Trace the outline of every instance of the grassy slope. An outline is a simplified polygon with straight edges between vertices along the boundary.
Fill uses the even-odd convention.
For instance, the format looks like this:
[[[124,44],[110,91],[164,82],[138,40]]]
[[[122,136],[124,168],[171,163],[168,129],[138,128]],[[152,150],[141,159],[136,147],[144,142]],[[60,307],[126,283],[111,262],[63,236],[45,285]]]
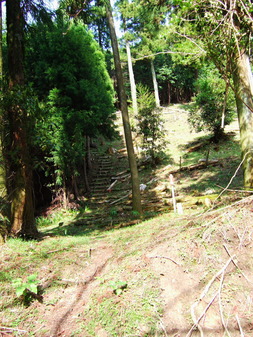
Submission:
[[[211,211],[202,214],[203,204],[199,210],[189,206],[189,213],[195,212],[194,216],[189,215],[179,216],[172,213],[164,214],[134,226],[125,228],[105,230],[100,226],[77,227],[72,224],[78,215],[75,211],[61,212],[52,215],[46,222],[47,228],[41,219],[41,230],[46,234],[54,232],[54,237],[49,236],[40,242],[14,240],[10,239],[0,250],[0,279],[1,283],[0,312],[0,334],[10,328],[10,332],[16,336],[173,336],[178,332],[183,337],[192,325],[191,306],[211,279],[225,264],[229,258],[229,254],[237,256],[232,258],[238,263],[240,270],[231,263],[222,285],[219,278],[208,288],[206,303],[210,300],[213,290],[221,288],[224,316],[232,332],[232,336],[239,336],[238,327],[240,323],[249,337],[251,334],[250,317],[252,317],[250,285],[253,264],[252,260],[251,200],[219,211]],[[226,186],[240,162],[236,140],[231,139],[219,146],[219,152],[213,144],[209,156],[223,158],[223,168],[213,167],[197,172],[180,173],[176,175],[177,192],[181,199],[197,195],[205,195],[207,189],[212,189],[214,194],[221,191],[219,185]],[[171,168],[177,167],[181,155],[184,161],[184,165],[194,163],[207,152],[205,147],[196,153],[188,153],[184,149],[196,135],[186,132],[186,114],[182,111],[177,114],[166,114],[170,144]],[[20,302],[11,283],[15,279],[21,277],[24,282],[30,274],[36,274],[43,291],[44,303],[35,301],[26,309]],[[167,280],[175,280],[180,283],[185,276],[196,280],[195,292],[191,294],[189,279],[184,279],[185,287],[179,294],[172,284],[161,280],[165,274]],[[208,327],[213,326],[220,330],[220,319],[217,324],[217,310],[206,319]],[[220,207],[238,198],[238,193],[230,192],[221,202]],[[168,178],[160,168],[152,172],[164,184]],[[236,188],[240,187],[240,179],[236,177],[230,187]],[[219,336],[218,332],[211,332],[209,336]],[[172,301],[173,306],[167,306],[168,301]],[[64,226],[58,226],[63,219]],[[121,290],[122,283],[125,288]],[[197,308],[198,315],[201,310]]]

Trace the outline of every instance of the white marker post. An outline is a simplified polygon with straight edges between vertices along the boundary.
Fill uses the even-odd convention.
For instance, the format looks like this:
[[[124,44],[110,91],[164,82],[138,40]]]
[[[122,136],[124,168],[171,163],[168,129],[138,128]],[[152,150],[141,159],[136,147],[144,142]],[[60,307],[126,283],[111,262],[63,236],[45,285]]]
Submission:
[[[174,179],[173,175],[171,173],[169,177],[170,181],[171,189],[172,197],[174,212],[175,213],[177,213],[176,201],[175,194]]]

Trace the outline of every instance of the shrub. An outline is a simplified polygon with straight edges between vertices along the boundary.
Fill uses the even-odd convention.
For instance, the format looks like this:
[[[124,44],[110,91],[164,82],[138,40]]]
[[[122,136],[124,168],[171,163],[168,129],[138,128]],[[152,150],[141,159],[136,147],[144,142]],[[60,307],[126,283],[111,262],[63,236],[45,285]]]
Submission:
[[[142,142],[142,146],[144,150],[146,156],[151,158],[152,164],[156,164],[161,158],[162,151],[165,147],[165,143],[164,139],[165,134],[163,126],[163,120],[161,116],[161,109],[156,107],[154,95],[149,90],[146,86],[138,85],[137,88],[138,113],[137,117],[137,134],[141,135]]]
[[[197,93],[189,117],[189,122],[197,132],[205,130],[212,132],[214,137],[214,141],[218,141],[223,135],[224,131],[221,124],[222,118],[222,113],[224,109],[224,105],[226,93],[226,83],[220,76],[217,70],[212,68],[209,68],[204,70],[204,71],[196,82]],[[235,104],[232,91],[229,88],[226,100],[224,126],[230,124],[234,118],[235,110]]]

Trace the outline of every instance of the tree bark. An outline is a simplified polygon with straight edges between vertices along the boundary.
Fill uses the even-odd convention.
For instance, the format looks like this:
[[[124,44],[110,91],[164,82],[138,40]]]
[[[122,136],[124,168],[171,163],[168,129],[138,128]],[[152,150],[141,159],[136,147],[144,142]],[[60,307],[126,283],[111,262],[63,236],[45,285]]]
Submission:
[[[172,104],[171,103],[171,85],[169,81],[168,83],[168,105]]]
[[[91,154],[90,142],[91,144],[90,137],[88,136],[86,136],[86,164],[87,170],[88,172],[92,170]]]
[[[128,41],[126,41],[126,46],[128,65],[129,75],[131,92],[132,104],[134,116],[137,116],[138,112],[137,97],[135,80],[134,75],[132,62],[130,46]]]
[[[3,83],[2,84],[3,78],[3,62],[2,45],[2,0],[0,0],[0,91],[2,91],[2,85]]]
[[[131,174],[132,190],[132,206],[133,210],[139,212],[141,215],[142,211],[140,192],[138,172],[136,160],[134,152],[131,130],[129,118],[128,114],[127,99],[125,91],[122,71],[118,46],[117,38],[115,30],[110,1],[108,0],[106,3],[106,12],[109,25],[110,32],[113,51],[117,82],[122,116],[124,131],[126,144],[128,155],[128,160]]]
[[[153,82],[154,90],[155,97],[156,107],[160,107],[160,103],[159,94],[158,85],[157,81],[156,76],[154,65],[154,63],[152,59],[151,61],[151,68],[152,78]]]
[[[83,161],[83,165],[84,181],[85,189],[87,194],[91,194],[89,193],[91,192],[88,179],[87,168],[86,158],[84,156]]]
[[[249,56],[245,53],[243,53],[236,58],[235,57],[234,66],[233,79],[237,109],[240,131],[240,138],[242,154],[243,164],[244,180],[244,184],[245,188],[252,189],[253,187],[253,103],[252,99],[253,95],[253,80],[252,73],[250,65]]]
[[[5,169],[3,163],[3,150],[2,146],[3,138],[3,131],[1,126],[0,135],[0,197],[5,197],[6,195],[6,190],[5,185],[6,187],[6,182],[5,177],[6,179]],[[3,82],[3,63],[2,44],[2,0],[0,0],[0,99],[2,98]],[[3,126],[2,119],[3,118],[1,115],[1,122]]]
[[[34,219],[34,207],[32,181],[32,169],[30,161],[30,156],[26,128],[27,117],[26,112],[15,100],[10,105],[7,112],[7,116],[9,124],[9,143],[5,150],[8,169],[8,175],[11,177],[7,183],[8,193],[10,197],[11,207],[11,215],[10,219],[11,227],[11,231],[13,235],[17,236],[21,234],[27,236],[33,236],[37,235],[37,231]],[[19,0],[6,0],[7,26],[8,65],[9,79],[9,94],[13,91],[20,90],[21,94],[25,83],[24,68],[23,63],[24,59],[23,48],[23,18]]]

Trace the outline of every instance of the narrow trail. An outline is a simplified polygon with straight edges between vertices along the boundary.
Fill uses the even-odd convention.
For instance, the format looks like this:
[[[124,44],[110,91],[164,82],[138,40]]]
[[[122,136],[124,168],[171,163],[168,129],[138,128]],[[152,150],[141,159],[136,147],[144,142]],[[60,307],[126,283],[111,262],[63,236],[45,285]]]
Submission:
[[[100,281],[96,278],[106,273],[106,269],[110,268],[109,263],[113,258],[113,249],[107,246],[107,243],[100,242],[100,246],[93,250],[92,251],[90,261],[82,271],[83,276],[77,280],[64,280],[66,285],[63,291],[61,300],[47,313],[47,327],[51,330],[48,337],[71,336],[79,316],[83,314],[86,305],[95,290],[99,285]],[[77,272],[77,270],[73,270],[73,277]],[[36,336],[45,337],[44,333]]]

